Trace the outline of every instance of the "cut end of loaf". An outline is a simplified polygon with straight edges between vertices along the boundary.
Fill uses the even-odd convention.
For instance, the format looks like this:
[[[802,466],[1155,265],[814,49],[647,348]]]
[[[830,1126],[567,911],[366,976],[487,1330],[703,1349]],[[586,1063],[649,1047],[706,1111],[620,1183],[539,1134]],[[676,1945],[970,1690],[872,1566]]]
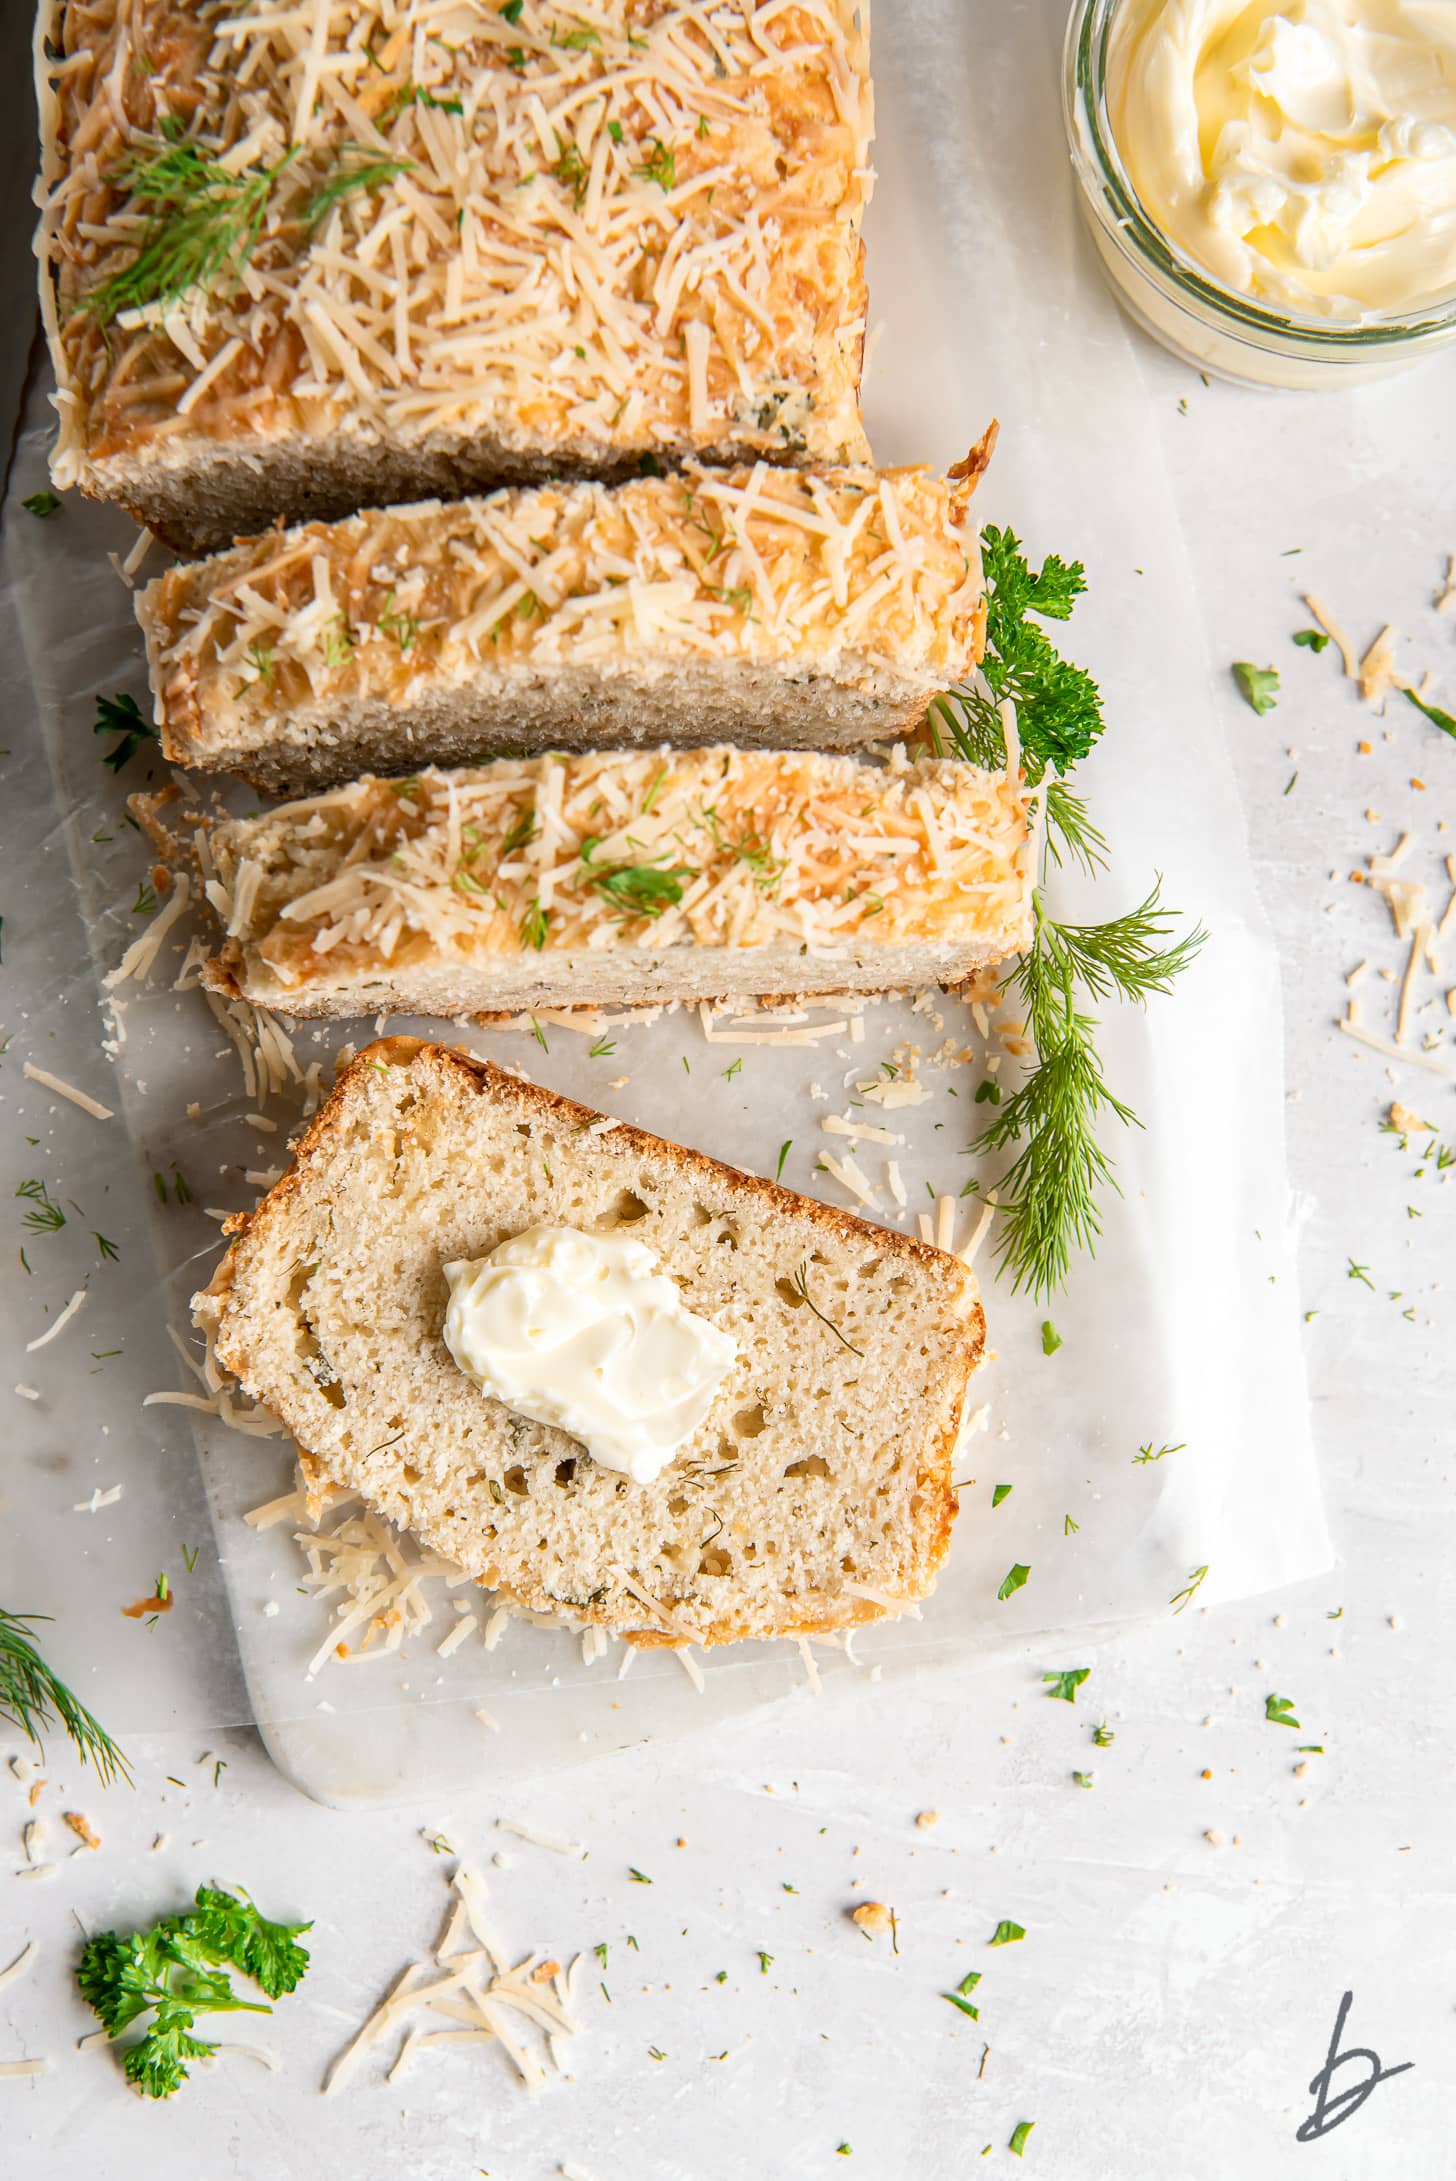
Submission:
[[[246,1220],[194,1310],[226,1368],[294,1434],[314,1477],[354,1492],[519,1607],[648,1643],[714,1643],[834,1631],[910,1606],[931,1590],[957,1511],[950,1470],[969,1378],[983,1353],[984,1327],[974,1277],[958,1260],[622,1124],[599,1129],[601,1116],[450,1048],[393,1038],[360,1053],[298,1146],[291,1169]],[[697,1311],[733,1335],[740,1355],[703,1425],[654,1484],[640,1485],[597,1466],[576,1440],[514,1415],[463,1377],[442,1343],[447,1258],[483,1255],[508,1235],[543,1221],[600,1230],[630,1224]]]

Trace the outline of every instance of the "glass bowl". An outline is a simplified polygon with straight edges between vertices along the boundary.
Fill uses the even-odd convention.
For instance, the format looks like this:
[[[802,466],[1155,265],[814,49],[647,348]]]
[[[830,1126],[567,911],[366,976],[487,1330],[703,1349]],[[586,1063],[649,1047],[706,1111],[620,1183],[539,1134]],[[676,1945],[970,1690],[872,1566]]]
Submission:
[[[1175,247],[1147,215],[1129,179],[1112,132],[1106,92],[1106,72],[1111,26],[1122,0],[1074,0],[1066,36],[1063,73],[1064,119],[1083,212],[1106,275],[1124,309],[1153,339],[1201,371],[1250,387],[1309,390],[1347,387],[1389,376],[1456,342],[1456,298],[1407,314],[1376,314],[1354,324],[1272,310],[1223,285]]]

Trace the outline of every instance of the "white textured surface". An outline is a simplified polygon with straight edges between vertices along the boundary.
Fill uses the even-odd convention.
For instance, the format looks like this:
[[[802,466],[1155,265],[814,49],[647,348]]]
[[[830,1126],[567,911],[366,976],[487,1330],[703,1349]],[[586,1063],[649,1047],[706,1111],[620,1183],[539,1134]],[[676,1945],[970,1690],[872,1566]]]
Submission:
[[[737,2175],[927,2177],[997,2170],[1077,2181],[1274,2181],[1317,2167],[1342,2181],[1435,2180],[1447,2164],[1451,1986],[1449,1633],[1454,1605],[1451,1261],[1455,1195],[1377,1131],[1390,1090],[1382,1065],[1334,1032],[1352,962],[1400,966],[1384,910],[1345,874],[1404,825],[1456,818],[1456,750],[1404,706],[1371,724],[1333,663],[1292,649],[1300,584],[1315,586],[1366,640],[1390,617],[1453,694],[1456,626],[1428,609],[1455,534],[1450,368],[1334,402],[1210,389],[1141,345],[1138,356],[1198,576],[1212,684],[1233,738],[1264,897],[1286,966],[1291,1172],[1306,1211],[1300,1264],[1319,1449],[1343,1566],[1304,1591],[1172,1621],[1093,1654],[1047,1645],[1033,1662],[860,1693],[853,1706],[801,1697],[772,1717],[666,1753],[646,1747],[544,1785],[383,1815],[329,1813],[293,1794],[247,1734],[139,1743],[141,1792],[105,1795],[58,1763],[45,1807],[88,1810],[104,1840],[46,1882],[5,1885],[0,1967],[34,1937],[40,1965],[0,1994],[0,2059],[47,2054],[48,2078],[0,2083],[2,2164],[37,2181],[181,2174],[283,2181],[314,2171],[535,2181],[567,2162],[598,2181],[736,2181]],[[68,1984],[77,1927],[151,1917],[210,1878],[248,1885],[269,1913],[316,1916],[314,1973],[262,2032],[283,2072],[228,2060],[163,2110],[130,2099],[105,2058],[71,2049],[91,2022]],[[490,1861],[497,1922],[513,1942],[567,1952],[608,1941],[611,2002],[589,1997],[573,2083],[529,2102],[489,2051],[430,2057],[392,2091],[372,2064],[337,2105],[315,2095],[324,2064],[403,1964],[434,1937],[442,1878],[421,1823]],[[1415,2068],[1382,2087],[1330,2143],[1295,2144],[1343,1989],[1356,1994],[1347,2040]],[[1264,720],[1242,708],[1225,671],[1233,657],[1280,665],[1285,695]],[[864,1896],[894,1904],[900,1955],[861,1937],[843,1911]],[[495,1832],[500,1815],[589,1844],[579,1866]],[[1414,1074],[1399,1092],[1456,1142],[1456,1096]],[[1042,1699],[1041,1668],[1092,1665],[1076,1709]],[[939,1998],[972,1966],[983,1972],[976,2026]],[[0,1771],[0,1810],[18,1863],[24,1792]],[[1263,1720],[1270,1690],[1295,1699],[1299,1736]],[[983,1942],[1001,1916],[1027,1927],[1023,1945],[987,1953]],[[1020,2169],[1004,2148],[1021,2118],[1037,2121]],[[1179,718],[1168,718],[1168,793],[1177,793]],[[1113,1747],[1089,1746],[1099,1717],[1117,1729]],[[1296,1743],[1325,1745],[1298,1779]],[[1228,1024],[1227,1066],[1240,1067],[1238,1022]],[[1185,1147],[1216,1168],[1218,1142]]]

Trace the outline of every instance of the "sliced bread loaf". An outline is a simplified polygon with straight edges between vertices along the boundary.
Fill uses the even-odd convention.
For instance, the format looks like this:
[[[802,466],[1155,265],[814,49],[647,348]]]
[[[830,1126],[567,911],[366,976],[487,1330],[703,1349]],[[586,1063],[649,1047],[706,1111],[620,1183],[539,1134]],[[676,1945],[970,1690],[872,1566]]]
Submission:
[[[348,1068],[297,1148],[291,1169],[253,1212],[230,1223],[234,1241],[194,1311],[223,1365],[294,1434],[311,1476],[351,1490],[516,1604],[652,1644],[820,1633],[880,1617],[923,1598],[945,1553],[956,1508],[951,1465],[968,1380],[983,1351],[984,1325],[973,1274],[957,1259],[597,1114],[449,1048],[393,1038],[368,1047]],[[704,1422],[652,1484],[598,1466],[575,1439],[510,1412],[466,1377],[443,1343],[447,1261],[479,1257],[537,1223],[600,1231],[629,1225],[696,1312],[730,1335],[739,1352]]]
[[[625,475],[654,460],[867,460],[857,397],[867,310],[860,222],[871,179],[867,12],[853,0],[648,0],[575,14],[551,0],[337,0],[313,6],[220,6],[195,0],[42,0],[36,50],[42,133],[41,302],[59,392],[55,481],[122,504],[183,550],[207,549],[268,524],[560,474]]]
[[[602,484],[551,485],[446,505],[432,502],[263,535],[210,560],[173,567],[138,596],[163,752],[172,763],[237,771],[268,793],[301,793],[357,777],[530,750],[717,741],[844,749],[911,731],[936,693],[967,676],[979,659],[984,626],[979,549],[968,509],[983,451],[945,481],[921,471],[740,469]]]
[[[544,758],[359,783],[198,834],[208,896],[226,935],[205,976],[213,988],[292,1015],[354,1016],[385,1011],[437,1015],[954,984],[1023,947],[1029,938],[1034,855],[1027,794],[1019,780],[949,761],[872,765],[849,757],[721,748]]]

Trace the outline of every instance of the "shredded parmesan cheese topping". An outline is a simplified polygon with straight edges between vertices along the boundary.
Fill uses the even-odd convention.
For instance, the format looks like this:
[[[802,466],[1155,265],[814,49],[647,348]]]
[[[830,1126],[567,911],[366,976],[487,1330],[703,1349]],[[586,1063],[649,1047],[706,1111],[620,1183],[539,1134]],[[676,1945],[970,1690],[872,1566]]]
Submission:
[[[202,443],[347,438],[430,453],[486,432],[506,448],[600,454],[745,450],[783,460],[862,456],[856,389],[866,320],[859,223],[869,186],[868,30],[852,0],[635,0],[571,9],[548,0],[300,0],[50,0],[36,49],[44,144],[41,255],[61,425],[54,477],[69,486],[109,459],[144,449],[182,461]],[[134,261],[148,225],[128,167],[180,141],[262,193],[256,242],[207,283],[123,311],[107,326],[85,298]]]
[[[1026,798],[1018,782],[952,762],[906,763],[902,753],[885,769],[810,753],[759,753],[725,749],[503,761],[474,771],[428,771],[398,783],[374,779],[215,829],[210,845],[216,872],[206,891],[230,942],[223,958],[262,972],[283,995],[389,968],[397,975],[421,964],[618,947],[658,951],[677,946],[749,948],[787,939],[821,958],[858,944],[986,941],[1008,952],[1021,942],[1030,878]]]
[[[349,704],[415,705],[487,671],[527,673],[578,666],[610,677],[648,660],[681,664],[727,658],[774,664],[798,680],[815,670],[866,685],[884,675],[926,696],[971,672],[979,652],[981,569],[967,486],[915,470],[787,471],[758,466],[616,485],[551,485],[443,506],[435,501],[272,534],[160,576],[143,598],[168,755],[204,759],[210,744],[249,745]]]

